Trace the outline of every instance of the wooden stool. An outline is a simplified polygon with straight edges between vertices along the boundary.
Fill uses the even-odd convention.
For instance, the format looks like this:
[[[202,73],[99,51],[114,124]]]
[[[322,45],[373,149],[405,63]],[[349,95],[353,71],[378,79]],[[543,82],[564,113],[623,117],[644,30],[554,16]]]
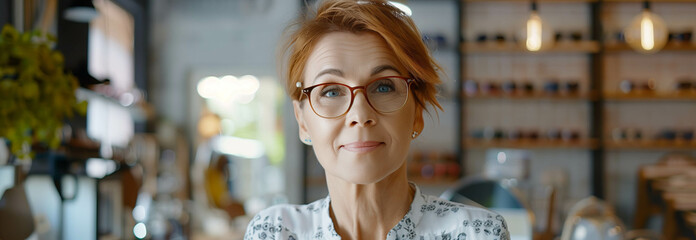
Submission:
[[[665,213],[665,217],[663,229],[663,239],[688,239],[688,237],[683,235],[682,233],[688,230],[682,227],[687,221],[680,221],[680,212],[696,211],[696,193],[668,193],[664,195],[666,204]]]
[[[692,175],[696,176],[696,166],[691,165],[687,166],[652,165],[640,167],[638,174],[638,179],[636,197],[636,206],[635,210],[634,223],[633,227],[637,229],[641,229],[646,227],[647,220],[652,216],[662,212],[662,207],[660,203],[655,201],[655,198],[660,196],[653,194],[653,186],[652,182],[662,179],[677,175]]]
[[[660,213],[662,211],[659,203],[655,201],[655,195],[651,194],[651,191],[649,182],[655,179],[668,177],[685,173],[686,172],[693,172],[696,176],[696,159],[689,155],[680,153],[670,153],[660,158],[656,164],[641,167],[638,172],[638,179],[636,197],[636,207],[633,227],[639,229],[644,228],[650,216]]]

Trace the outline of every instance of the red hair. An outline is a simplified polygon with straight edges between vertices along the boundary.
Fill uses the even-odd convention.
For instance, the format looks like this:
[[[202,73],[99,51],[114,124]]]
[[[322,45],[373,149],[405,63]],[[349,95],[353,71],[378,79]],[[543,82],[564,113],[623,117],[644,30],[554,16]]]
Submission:
[[[375,0],[325,0],[317,9],[313,15],[303,15],[295,24],[289,25],[288,29],[294,28],[282,49],[284,56],[287,57],[287,62],[281,64],[289,96],[294,100],[299,100],[301,95],[301,88],[296,87],[296,83],[303,81],[305,65],[315,46],[322,36],[332,32],[373,33],[383,38],[396,57],[407,70],[410,76],[417,80],[413,90],[414,98],[419,106],[426,110],[426,102],[442,110],[441,106],[438,102],[436,96],[437,91],[435,86],[441,83],[437,70],[439,66],[430,55],[421,39],[420,34],[413,21],[400,10],[385,1]]]

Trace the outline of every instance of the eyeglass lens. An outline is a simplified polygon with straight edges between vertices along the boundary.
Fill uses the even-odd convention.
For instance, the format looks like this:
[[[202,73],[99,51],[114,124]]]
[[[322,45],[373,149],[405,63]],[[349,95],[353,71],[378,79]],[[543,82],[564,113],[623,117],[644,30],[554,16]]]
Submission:
[[[398,78],[384,78],[375,81],[366,86],[363,92],[371,105],[377,111],[383,113],[393,112],[401,108],[405,103],[408,97],[408,83],[402,79]],[[310,92],[310,103],[317,114],[324,117],[337,117],[347,112],[351,106],[352,94],[350,88],[344,85],[338,84],[325,84],[317,87]]]

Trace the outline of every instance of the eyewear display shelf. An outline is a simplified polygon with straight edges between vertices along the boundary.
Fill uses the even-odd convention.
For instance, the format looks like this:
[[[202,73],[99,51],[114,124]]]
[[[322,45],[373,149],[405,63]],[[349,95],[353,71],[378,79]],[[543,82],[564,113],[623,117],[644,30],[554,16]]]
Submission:
[[[556,42],[551,46],[536,52],[529,52],[519,40],[521,35],[517,30],[524,29],[522,24],[513,29],[500,22],[524,24],[530,13],[530,1],[503,0],[497,1],[463,0],[461,21],[465,23],[460,47],[462,57],[461,80],[476,82],[474,89],[465,85],[460,86],[463,98],[462,111],[462,148],[472,154],[464,154],[465,166],[476,165],[465,162],[480,161],[483,155],[478,152],[501,148],[526,149],[542,154],[547,151],[567,151],[569,155],[579,155],[573,159],[559,159],[554,161],[572,161],[589,155],[590,190],[592,195],[603,198],[604,148],[602,134],[602,108],[604,101],[602,94],[601,54],[603,50],[599,20],[600,1],[565,0],[547,1],[537,1],[537,9],[545,24],[554,24]],[[511,138],[509,134],[486,137],[476,134],[483,128],[503,128],[510,132],[534,130],[534,138]],[[577,132],[577,136],[571,139],[546,136],[550,126],[554,128],[570,128]],[[569,91],[562,91],[564,81],[572,81],[576,85]],[[521,94],[520,84],[528,82],[531,87]],[[572,39],[563,37],[571,31],[576,31]],[[581,112],[576,117],[568,118],[561,116]],[[484,90],[490,82],[499,86]],[[491,65],[499,65],[491,70],[485,69]],[[502,118],[515,119],[511,121],[495,120]],[[498,111],[488,111],[495,107]]]
[[[611,133],[615,126],[616,108],[622,114],[627,111],[625,105],[635,104],[671,106],[677,104],[685,105],[696,103],[696,89],[645,92],[635,91],[626,93],[619,90],[616,70],[625,66],[616,67],[617,57],[629,61],[637,56],[645,58],[658,57],[651,63],[658,63],[662,54],[686,55],[695,58],[696,40],[669,41],[662,50],[649,56],[639,54],[624,43],[607,39],[613,30],[606,27],[624,24],[626,12],[634,10],[632,15],[639,14],[641,1],[608,0],[604,1],[560,0],[537,1],[541,17],[551,15],[545,23],[554,24],[555,30],[562,32],[566,26],[571,30],[582,29],[582,40],[558,41],[553,47],[537,52],[527,51],[523,46],[508,39],[518,37],[513,34],[499,34],[501,28],[496,19],[485,18],[499,9],[505,14],[514,15],[508,8],[529,6],[530,1],[504,0],[496,1],[462,0],[461,20],[464,26],[460,49],[462,57],[461,79],[484,79],[494,77],[506,79],[498,82],[504,87],[505,82],[515,78],[521,71],[511,71],[509,75],[480,73],[482,68],[474,62],[484,59],[498,58],[497,62],[504,62],[506,58],[523,64],[538,61],[546,57],[562,61],[564,57],[571,58],[586,56],[588,64],[578,67],[586,70],[587,82],[580,81],[580,94],[549,94],[537,91],[532,94],[506,93],[501,89],[484,94],[472,91],[462,84],[462,145],[466,152],[500,148],[514,148],[538,151],[565,149],[590,151],[591,194],[603,199],[607,190],[605,180],[607,161],[613,161],[608,153],[620,151],[696,151],[696,142],[691,134],[686,139],[661,139],[655,134],[644,134],[641,139],[615,140]],[[505,136],[488,139],[472,137],[479,128],[492,126],[475,126],[476,114],[482,114],[480,105],[492,106],[492,101],[497,101],[497,106],[508,106],[501,109],[511,109],[536,101],[540,106],[546,104],[550,105],[573,101],[588,103],[575,105],[578,111],[588,106],[587,115],[583,120],[588,127],[577,141],[525,140],[508,140]],[[570,18],[583,8],[588,8],[586,19],[589,23],[580,27],[566,21],[553,18],[553,11],[567,11]],[[683,6],[695,6],[696,1],[690,0],[675,1],[650,1],[657,11]],[[676,118],[696,115],[692,107],[683,109],[694,113],[677,115],[667,114],[660,118]],[[645,66],[647,72],[656,71],[655,66],[645,65],[624,69],[627,73]],[[544,118],[552,114],[542,113],[537,116],[541,129],[545,123]],[[668,126],[654,126],[661,121],[654,121],[644,126],[656,128]],[[681,73],[691,76],[696,88],[696,74],[692,75],[685,70]],[[475,31],[489,28],[487,37]],[[477,161],[480,159],[466,159],[472,154],[463,154],[464,161]],[[675,19],[666,19],[668,28],[675,23]],[[681,70],[691,63],[683,62]],[[622,119],[631,119],[635,116],[623,116]],[[484,120],[495,122],[494,118],[490,117]],[[501,41],[500,35],[507,38]],[[690,11],[690,7],[681,11]],[[499,68],[504,70],[510,66]],[[480,90],[481,82],[477,84]],[[613,5],[627,5],[617,7]]]
[[[696,141],[692,138],[696,127],[696,88],[689,89],[679,82],[696,83],[696,42],[692,36],[696,28],[696,1],[650,1],[651,12],[662,18],[670,35],[670,39],[662,49],[652,54],[641,54],[619,39],[618,32],[639,14],[644,4],[640,1],[628,1],[606,0],[601,2],[600,16],[604,33],[601,57],[602,96],[603,128],[600,135],[603,139],[605,162],[605,200],[611,202],[618,216],[631,228],[637,228],[641,226],[630,226],[640,207],[637,200],[636,175],[642,166],[655,164],[667,154],[677,152],[692,155],[696,154]]]
[[[696,0],[658,0],[650,1],[651,11],[664,19],[670,38],[664,47],[657,52],[647,55],[638,53],[626,44],[610,37],[603,42],[601,58],[604,63],[602,70],[603,85],[602,98],[604,102],[603,111],[607,113],[604,119],[605,125],[602,135],[607,153],[618,154],[626,152],[696,152],[696,142],[693,137],[696,126],[693,120],[696,114],[696,72],[693,68],[696,57],[696,42],[692,36],[696,30]],[[610,36],[620,23],[626,23],[621,19],[629,9],[636,9],[645,1],[633,0],[603,0],[600,14],[606,26],[604,32]],[[638,138],[626,137],[626,126],[642,132]],[[687,82],[687,87],[682,86],[679,82]],[[687,129],[682,135],[681,129]],[[629,82],[631,87],[625,87]]]

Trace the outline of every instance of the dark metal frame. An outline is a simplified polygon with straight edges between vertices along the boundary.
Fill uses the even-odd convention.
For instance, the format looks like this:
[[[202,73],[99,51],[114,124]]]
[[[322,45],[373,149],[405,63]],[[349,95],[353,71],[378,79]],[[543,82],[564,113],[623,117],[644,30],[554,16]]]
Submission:
[[[463,77],[466,74],[464,66],[465,63],[463,54],[458,45],[462,42],[463,15],[465,6],[461,1],[455,0],[456,12],[457,16],[459,16],[456,26],[457,26],[456,35],[458,39],[456,39],[457,47],[456,54],[457,58],[456,63],[459,68],[459,75],[456,79],[456,85],[455,94],[457,102],[456,106],[460,113],[456,115],[455,124],[455,131],[459,133],[455,141],[456,146],[457,146],[455,154],[460,165],[461,175],[464,176],[466,172],[466,147],[463,139],[467,136],[466,127],[466,121],[464,107],[466,103],[464,95],[462,91],[464,83]]]
[[[1,28],[6,24],[12,24],[14,15],[13,10],[14,9],[13,2],[12,0],[0,0],[0,28]]]
[[[596,198],[604,199],[605,195],[604,181],[605,161],[604,162],[605,155],[603,139],[604,125],[604,117],[603,112],[604,100],[602,96],[603,90],[603,81],[602,77],[603,67],[603,47],[600,47],[599,52],[590,54],[592,63],[590,64],[591,88],[599,96],[591,100],[591,137],[597,140],[597,146],[593,149],[591,154],[592,158],[591,168],[592,172],[592,193]],[[598,42],[600,46],[603,46],[602,30],[600,17],[601,13],[601,2],[591,2],[591,27],[592,39]]]

